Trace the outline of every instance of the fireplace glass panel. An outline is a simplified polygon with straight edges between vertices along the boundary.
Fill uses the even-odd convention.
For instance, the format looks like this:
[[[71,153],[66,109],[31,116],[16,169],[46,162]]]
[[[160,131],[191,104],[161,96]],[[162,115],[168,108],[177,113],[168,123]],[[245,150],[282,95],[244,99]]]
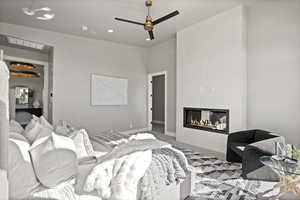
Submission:
[[[213,109],[189,108],[185,108],[184,111],[184,127],[198,129],[215,132],[223,133],[227,134],[229,129],[229,110]]]

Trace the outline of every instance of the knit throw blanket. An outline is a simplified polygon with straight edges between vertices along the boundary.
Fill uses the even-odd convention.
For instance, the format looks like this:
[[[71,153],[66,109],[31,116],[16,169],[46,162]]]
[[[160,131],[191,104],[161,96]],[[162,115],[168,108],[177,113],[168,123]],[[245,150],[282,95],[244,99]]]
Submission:
[[[88,177],[85,186],[85,191],[89,192],[96,190],[102,199],[127,200],[135,200],[137,195],[137,188],[139,185],[139,199],[144,200],[154,200],[159,193],[160,189],[165,186],[185,179],[188,172],[188,163],[183,153],[173,148],[167,143],[155,139],[154,135],[148,134],[140,134],[128,137],[120,138],[118,133],[116,137],[104,135],[97,138],[97,142],[102,137],[106,139],[101,141],[111,145],[113,149],[112,151],[98,160],[98,164]],[[108,138],[118,138],[117,141],[109,141]],[[106,179],[100,178],[101,177],[106,177]]]

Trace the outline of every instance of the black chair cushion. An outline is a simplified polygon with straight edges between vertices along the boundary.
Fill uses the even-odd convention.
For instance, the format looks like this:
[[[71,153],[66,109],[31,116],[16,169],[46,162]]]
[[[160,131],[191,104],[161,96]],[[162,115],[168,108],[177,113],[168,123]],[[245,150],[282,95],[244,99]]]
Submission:
[[[246,143],[241,143],[235,142],[230,144],[230,148],[237,154],[241,157],[243,156],[243,152],[245,148],[248,144]]]

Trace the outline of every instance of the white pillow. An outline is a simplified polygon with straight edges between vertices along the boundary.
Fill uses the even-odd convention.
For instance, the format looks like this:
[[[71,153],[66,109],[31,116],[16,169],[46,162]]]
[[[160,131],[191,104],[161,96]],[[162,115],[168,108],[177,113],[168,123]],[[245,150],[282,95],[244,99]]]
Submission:
[[[82,129],[80,130],[74,131],[70,137],[74,142],[76,149],[76,153],[78,158],[80,158],[92,156],[94,155],[94,150],[89,138],[88,134],[87,134],[86,130]]]
[[[9,140],[15,143],[18,147],[23,157],[23,160],[27,162],[31,163],[30,155],[29,152],[30,144],[25,141],[20,140],[16,139],[14,139],[10,138]]]
[[[36,190],[39,185],[39,183],[35,175],[28,150],[30,145],[26,141],[15,139],[10,139],[8,143],[8,149],[9,147],[8,156],[8,171],[9,187],[10,199],[25,199],[35,190]]]
[[[53,130],[53,127],[47,120],[44,116],[41,116],[39,119],[40,122],[42,126],[49,128],[51,130]]]
[[[51,136],[53,131],[51,131],[53,130],[48,128],[50,127],[41,126],[41,128],[33,143],[41,138],[47,137]]]
[[[61,120],[56,124],[55,128],[55,132],[59,134],[59,135],[68,136],[74,131],[75,131],[75,128],[73,127],[65,121]]]
[[[75,145],[72,139],[69,138],[64,136],[60,136],[52,132],[52,137],[53,143],[56,149],[68,149],[76,153],[76,150]]]
[[[41,128],[42,128],[42,126],[39,121],[38,119],[40,118],[33,117],[33,118],[30,122],[26,127],[23,133],[23,135],[27,138],[30,143],[33,143],[36,138],[40,132]]]
[[[75,177],[77,173],[77,159],[75,151],[75,146],[73,142],[70,138],[59,136],[54,133],[49,137],[44,137],[39,139],[35,141],[30,150],[31,157],[33,164],[35,173],[38,178],[43,185],[47,187],[54,187],[58,185],[58,184]]]
[[[24,128],[16,121],[15,120],[11,120],[9,126],[10,124],[10,130],[9,128],[10,132],[14,132],[22,134],[24,132]]]

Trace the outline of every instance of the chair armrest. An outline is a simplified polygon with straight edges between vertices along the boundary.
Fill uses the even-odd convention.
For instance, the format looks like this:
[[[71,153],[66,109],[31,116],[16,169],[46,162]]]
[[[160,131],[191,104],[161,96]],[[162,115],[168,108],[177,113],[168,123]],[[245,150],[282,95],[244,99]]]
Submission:
[[[256,147],[248,145],[245,149],[243,154],[242,163],[242,177],[246,179],[262,180],[267,181],[278,181],[279,177],[278,176],[272,169],[267,166],[266,166],[258,159],[263,156],[272,156],[272,154],[268,152],[266,152]]]
[[[227,145],[226,160],[230,162],[242,162],[242,158],[238,155],[232,150],[231,145],[233,143],[244,143],[248,144],[252,142],[254,135],[254,131],[252,130],[248,130],[244,131],[241,131],[229,134],[228,137],[227,141]]]

